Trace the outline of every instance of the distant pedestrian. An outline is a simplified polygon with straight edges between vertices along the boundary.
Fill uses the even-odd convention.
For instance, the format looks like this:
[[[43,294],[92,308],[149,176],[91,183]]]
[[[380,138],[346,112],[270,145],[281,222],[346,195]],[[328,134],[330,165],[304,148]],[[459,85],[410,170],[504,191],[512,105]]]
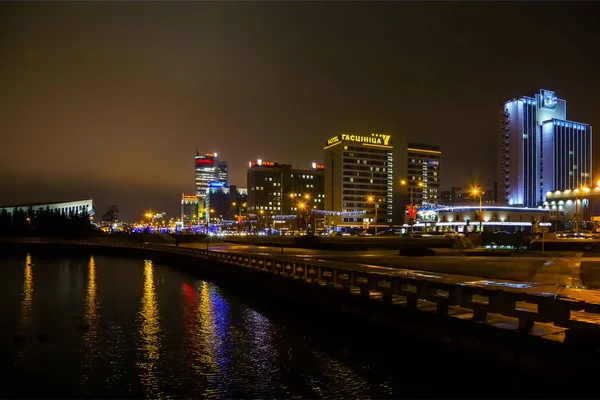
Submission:
[[[179,240],[177,239],[176,238],[175,243],[176,247],[179,247]]]

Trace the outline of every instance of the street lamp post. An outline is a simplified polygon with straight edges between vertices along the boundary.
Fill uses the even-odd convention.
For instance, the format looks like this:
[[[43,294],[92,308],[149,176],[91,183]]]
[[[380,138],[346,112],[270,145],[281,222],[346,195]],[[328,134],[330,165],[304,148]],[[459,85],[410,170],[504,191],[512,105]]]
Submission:
[[[242,231],[243,229],[243,220],[242,211],[242,207],[246,207],[246,203],[241,204],[243,203],[238,204],[237,202],[233,202],[232,205],[237,206],[238,206],[238,215],[241,221],[242,227]]]
[[[262,226],[263,222],[262,223],[264,216],[264,210],[260,210],[259,213],[260,217],[259,215],[258,228],[259,232],[260,231]]]
[[[410,205],[409,205],[411,212],[414,210],[413,195],[413,187],[409,186],[406,180],[401,180],[400,183],[402,186],[406,186],[410,193]],[[414,220],[412,225],[411,223],[410,236],[410,238],[413,238],[414,234]],[[422,188],[424,186],[423,182],[419,181],[418,183],[418,187]]]
[[[575,216],[574,214],[575,220],[574,233],[577,234],[579,230],[578,231],[579,226],[578,221],[579,217],[578,210],[578,196],[579,190],[577,187],[574,191],[575,195]]]
[[[479,231],[481,235],[482,233],[482,224],[483,220],[482,209],[482,195],[485,193],[479,189],[475,188],[471,190],[473,195],[479,196]]]
[[[377,217],[378,205],[377,201],[373,196],[369,196],[367,200],[369,202],[373,202],[375,206],[374,228],[375,237],[376,235],[377,237],[377,222],[378,218]]]
[[[309,225],[312,225],[312,210],[310,206],[310,201],[311,199],[310,194],[305,194],[304,197],[306,201],[305,200],[306,212],[307,214],[305,220],[305,225],[306,233],[308,236],[309,232]]]
[[[573,192],[575,193],[575,222],[574,233],[579,233],[580,223],[580,213],[578,209],[579,197],[580,188],[576,188]],[[590,189],[584,186],[585,187],[581,187],[581,191],[586,192]],[[583,201],[581,207],[583,211]]]

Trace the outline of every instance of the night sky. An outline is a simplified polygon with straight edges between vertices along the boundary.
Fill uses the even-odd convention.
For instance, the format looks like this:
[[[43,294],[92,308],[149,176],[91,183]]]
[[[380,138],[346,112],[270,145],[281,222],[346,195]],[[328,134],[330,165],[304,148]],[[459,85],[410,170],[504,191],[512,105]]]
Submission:
[[[500,108],[504,101],[548,87],[567,100],[567,118],[590,123],[600,132],[600,110],[598,5],[593,3],[529,3],[285,2],[110,2],[105,4],[86,2],[0,2],[0,204],[94,197],[99,214],[111,204],[119,205],[122,219],[137,219],[146,208],[178,215],[181,193],[193,191],[193,157],[197,140],[202,152],[219,152],[230,165],[230,183],[245,187],[247,161],[258,158],[305,166],[312,161],[322,162],[324,139],[346,130],[361,133],[388,131],[395,135],[442,146],[442,187],[465,186],[477,179],[488,186],[494,181]]]

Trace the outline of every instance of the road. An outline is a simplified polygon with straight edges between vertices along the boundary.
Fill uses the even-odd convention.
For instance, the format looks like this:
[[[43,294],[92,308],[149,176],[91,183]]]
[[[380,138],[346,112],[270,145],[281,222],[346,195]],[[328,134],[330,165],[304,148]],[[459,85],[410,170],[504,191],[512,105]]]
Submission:
[[[508,257],[482,256],[439,255],[431,257],[413,257],[399,256],[397,250],[341,251],[319,250],[292,248],[283,248],[283,256],[307,260],[317,260],[341,262],[451,274],[472,276],[491,279],[554,284],[572,288],[600,289],[600,257],[581,257],[581,254],[571,253],[575,256],[512,256]],[[209,245],[212,251],[243,252],[265,255],[282,255],[281,248],[227,243],[214,243]],[[195,244],[181,244],[182,247],[206,248],[206,244],[197,243]],[[452,249],[443,250],[437,253],[456,254]]]

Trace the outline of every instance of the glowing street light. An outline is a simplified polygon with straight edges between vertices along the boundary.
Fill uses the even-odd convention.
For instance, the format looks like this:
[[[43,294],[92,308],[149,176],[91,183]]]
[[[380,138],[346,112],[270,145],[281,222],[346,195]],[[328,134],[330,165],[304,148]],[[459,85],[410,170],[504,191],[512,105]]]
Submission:
[[[416,218],[416,213],[414,209],[415,207],[413,201],[413,187],[408,185],[408,184],[407,180],[402,179],[400,182],[401,186],[407,186],[407,187],[410,192],[409,218],[413,213]],[[414,221],[413,220],[413,224],[411,224],[410,236],[411,238],[413,237],[414,229]],[[422,181],[417,182],[417,187],[422,188],[424,185]]]
[[[367,198],[367,202],[370,203],[374,203],[375,205],[375,213],[374,224],[375,236],[377,236],[377,213],[379,204],[378,203],[374,197],[375,196],[370,196]]]
[[[482,209],[482,196],[484,193],[481,189],[477,188],[473,188],[471,193],[475,196],[479,196],[479,232],[482,233],[482,224],[483,220]]]
[[[242,211],[242,207],[246,207],[247,203],[244,202],[244,203],[232,202],[231,204],[234,206],[239,206],[238,208],[238,212],[237,216],[239,217],[240,223],[239,221],[240,225],[241,225],[243,221]]]

